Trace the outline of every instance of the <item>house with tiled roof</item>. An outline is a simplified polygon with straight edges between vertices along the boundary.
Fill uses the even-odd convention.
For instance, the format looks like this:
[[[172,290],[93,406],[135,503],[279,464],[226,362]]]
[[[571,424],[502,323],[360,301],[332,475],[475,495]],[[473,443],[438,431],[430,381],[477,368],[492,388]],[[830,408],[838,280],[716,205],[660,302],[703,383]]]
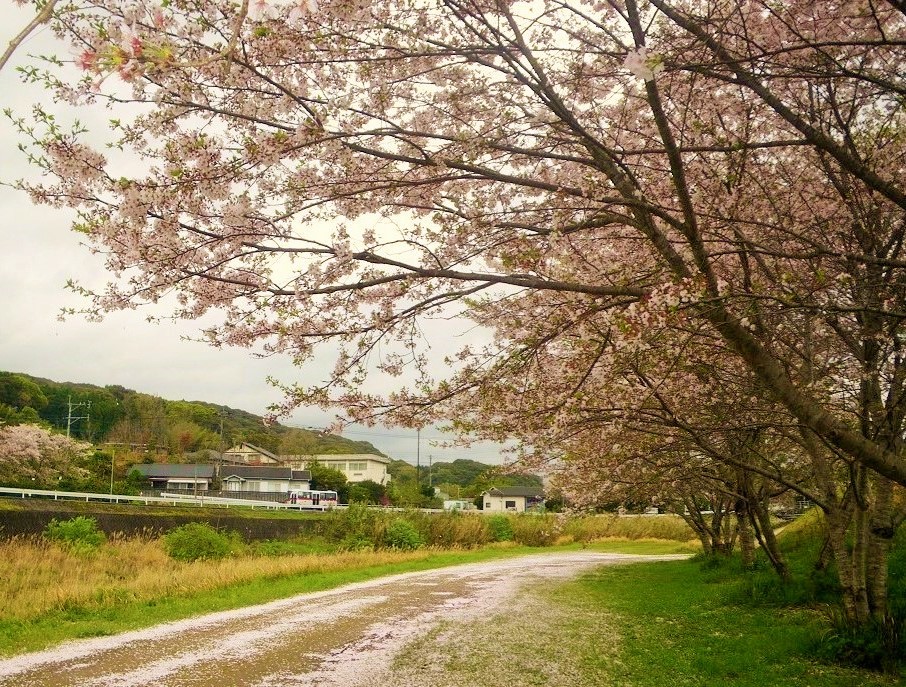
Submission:
[[[226,492],[285,492],[310,489],[311,473],[307,470],[296,470],[289,467],[273,466],[235,465],[225,465],[220,469],[221,489]]]
[[[224,463],[251,465],[278,465],[282,463],[281,459],[275,454],[261,447],[245,442],[243,442],[222,453],[222,459]]]
[[[136,471],[149,481],[152,489],[162,491],[206,491],[211,489],[215,476],[215,466],[208,464],[196,464],[138,464],[133,466],[132,470]]]

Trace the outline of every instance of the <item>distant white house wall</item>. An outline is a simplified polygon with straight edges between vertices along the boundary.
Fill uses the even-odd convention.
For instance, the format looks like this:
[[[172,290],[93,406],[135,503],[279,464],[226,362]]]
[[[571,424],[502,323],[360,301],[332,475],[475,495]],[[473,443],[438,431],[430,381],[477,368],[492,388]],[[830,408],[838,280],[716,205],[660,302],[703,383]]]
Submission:
[[[484,498],[484,506],[482,510],[496,512],[524,512],[526,509],[526,501],[525,497],[509,496],[492,496],[486,494]]]
[[[309,463],[316,461],[322,465],[338,470],[346,476],[348,482],[353,483],[370,480],[380,484],[386,484],[391,480],[387,470],[391,459],[374,454],[319,454],[304,456],[281,456],[284,460],[290,463],[297,469],[304,469]]]
[[[493,488],[483,493],[482,498],[483,512],[524,512],[534,509],[544,502],[541,490],[521,487],[506,487],[504,488]]]

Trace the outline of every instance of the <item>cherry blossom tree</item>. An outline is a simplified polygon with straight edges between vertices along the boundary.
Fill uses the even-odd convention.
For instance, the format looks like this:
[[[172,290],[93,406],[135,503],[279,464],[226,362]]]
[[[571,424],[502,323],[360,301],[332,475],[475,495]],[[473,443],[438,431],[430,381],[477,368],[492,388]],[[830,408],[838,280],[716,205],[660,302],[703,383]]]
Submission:
[[[259,343],[304,362],[327,339],[344,344],[332,379],[321,387],[292,389],[289,403],[336,403],[356,418],[371,413],[378,400],[361,393],[361,373],[370,364],[394,374],[407,362],[426,374],[426,359],[419,347],[420,319],[440,311],[467,312],[470,298],[502,299],[523,290],[554,291],[585,309],[640,309],[680,293],[801,423],[861,463],[902,484],[906,470],[892,437],[874,438],[832,416],[787,371],[787,360],[759,319],[762,309],[799,309],[826,320],[872,316],[855,345],[880,337],[882,349],[899,346],[899,237],[903,208],[898,59],[904,18],[900,7],[848,1],[831,9],[805,4],[624,2],[581,5],[461,2],[366,4],[216,3],[205,6],[101,3],[55,10],[52,26],[73,48],[86,77],[78,85],[38,69],[26,70],[76,106],[104,101],[123,110],[115,144],[147,160],[146,173],[126,174],[76,130],[65,130],[54,120],[18,121],[49,181],[25,186],[37,200],[79,209],[79,228],[107,257],[116,281],[94,300],[97,313],[179,292],[178,316],[195,317],[218,308],[225,318],[207,334],[216,345]],[[883,349],[865,361],[870,376],[893,361]],[[860,303],[837,282],[856,272]],[[856,217],[840,220],[841,198]],[[520,339],[517,330],[500,333],[504,342]],[[416,383],[415,395],[434,381]]]
[[[88,473],[80,464],[92,451],[91,445],[85,442],[77,441],[35,425],[22,424],[20,425],[0,427],[0,482],[7,485],[21,485],[36,486],[40,488],[55,488],[59,479],[82,478]]]
[[[309,403],[335,407],[352,420],[402,422],[416,427],[444,417],[472,436],[522,439],[537,450],[576,435],[575,447],[607,464],[587,439],[614,419],[638,432],[658,425],[705,457],[700,476],[717,460],[722,480],[737,468],[732,494],[753,479],[811,492],[836,519],[838,534],[854,518],[880,561],[900,519],[896,490],[906,484],[903,341],[906,208],[903,61],[906,8],[900,1],[610,0],[516,2],[507,0],[271,1],[73,3],[38,5],[84,77],[77,82],[65,60],[24,67],[24,78],[43,83],[72,108],[108,105],[113,113],[111,146],[43,111],[13,116],[44,182],[20,184],[36,201],[77,210],[76,228],[107,260],[112,282],[104,293],[87,293],[92,315],[176,296],[175,317],[221,316],[204,334],[215,345],[257,346],[305,364],[323,344],[337,347],[336,365],[321,385],[287,385],[286,409]],[[433,320],[476,326],[491,339],[449,355],[441,372],[426,341]],[[414,373],[409,385],[385,379]]]

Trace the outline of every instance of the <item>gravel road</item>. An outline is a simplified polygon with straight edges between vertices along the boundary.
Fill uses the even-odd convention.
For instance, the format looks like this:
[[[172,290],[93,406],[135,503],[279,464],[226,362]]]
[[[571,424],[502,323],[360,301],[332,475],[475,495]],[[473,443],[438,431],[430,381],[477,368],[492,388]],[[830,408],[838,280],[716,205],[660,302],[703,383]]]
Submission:
[[[463,622],[486,617],[502,608],[524,585],[532,581],[570,577],[596,566],[676,558],[672,556],[637,556],[583,552],[556,552],[393,576],[318,593],[302,595],[259,606],[202,616],[114,636],[71,642],[52,649],[0,661],[0,685],[38,687],[140,687],[240,687],[312,687],[379,687],[381,677],[401,650],[443,622]]]

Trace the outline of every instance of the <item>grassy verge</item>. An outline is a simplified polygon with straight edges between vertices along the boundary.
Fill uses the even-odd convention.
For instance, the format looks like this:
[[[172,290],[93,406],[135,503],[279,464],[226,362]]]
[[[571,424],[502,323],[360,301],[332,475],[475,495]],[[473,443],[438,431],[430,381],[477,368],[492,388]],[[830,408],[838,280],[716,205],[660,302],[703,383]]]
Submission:
[[[621,630],[619,661],[601,664],[592,654],[581,657],[587,671],[593,674],[604,667],[618,684],[670,684],[674,686],[716,684],[750,687],[773,685],[845,686],[854,685],[892,685],[900,682],[871,673],[823,664],[809,658],[826,625],[818,613],[802,608],[756,608],[729,603],[738,593],[739,581],[702,569],[697,563],[685,561],[644,565],[626,569],[606,569],[564,587],[563,594],[602,607],[614,616]]]
[[[732,687],[806,686],[811,687],[881,687],[902,684],[899,680],[869,672],[826,665],[810,658],[810,650],[823,628],[820,617],[809,611],[743,607],[727,603],[736,594],[738,581],[714,575],[692,560],[607,567],[569,583],[547,583],[525,591],[512,610],[463,626],[446,625],[408,647],[397,659],[388,680],[414,687],[453,687],[482,681],[505,661],[509,683],[515,687],[566,684],[577,687],[670,685],[674,687],[713,685]]]

